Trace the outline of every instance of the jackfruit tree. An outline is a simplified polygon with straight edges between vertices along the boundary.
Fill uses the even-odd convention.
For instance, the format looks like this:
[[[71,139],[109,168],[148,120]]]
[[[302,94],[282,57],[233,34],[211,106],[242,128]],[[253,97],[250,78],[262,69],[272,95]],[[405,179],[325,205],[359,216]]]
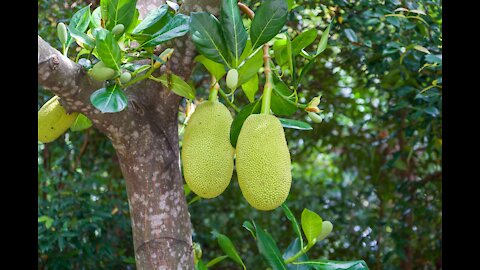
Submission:
[[[328,236],[334,225],[308,209],[302,211],[301,228],[286,204],[291,186],[296,184],[291,175],[291,159],[283,128],[311,131],[312,126],[304,121],[286,118],[299,111],[317,125],[322,123],[321,93],[308,97],[299,96],[298,91],[305,83],[305,76],[327,46],[331,24],[323,30],[316,45],[317,30],[294,34],[287,25],[289,12],[295,5],[293,0],[266,0],[254,8],[233,0],[182,1],[181,5],[168,1],[140,0],[101,0],[99,6],[92,10],[90,4],[76,12],[68,24],[58,23],[57,32],[62,45],[61,53],[38,36],[38,82],[56,96],[39,111],[39,141],[46,143],[53,141],[69,128],[77,132],[94,126],[112,141],[125,179],[132,226],[137,269],[206,269],[228,258],[246,268],[240,256],[226,235],[216,233],[219,244],[226,254],[206,263],[201,259],[202,248],[192,241],[192,227],[185,197],[191,192],[197,195],[189,204],[199,200],[217,198],[227,187],[236,172],[241,193],[254,211],[268,211],[281,207],[294,228],[297,237],[283,256],[271,236],[254,221],[245,221],[243,225],[257,242],[259,252],[273,269],[301,268],[306,269],[368,269],[363,260],[349,261],[309,260],[306,253],[318,242]],[[212,79],[207,100],[188,81],[195,63],[202,64]],[[185,107],[184,140],[179,142],[178,117],[179,107]],[[250,102],[243,107],[235,103],[235,95],[243,95]],[[300,69],[295,66],[296,57],[303,57],[308,63]],[[316,49],[312,53],[305,50],[310,44]],[[336,11],[327,14],[332,22]]]

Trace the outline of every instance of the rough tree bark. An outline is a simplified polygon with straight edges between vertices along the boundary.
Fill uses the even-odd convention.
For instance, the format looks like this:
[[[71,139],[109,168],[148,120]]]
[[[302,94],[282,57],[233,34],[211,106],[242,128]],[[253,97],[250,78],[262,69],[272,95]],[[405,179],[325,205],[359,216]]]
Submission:
[[[121,165],[122,174],[125,178],[131,218],[137,269],[194,269],[190,218],[183,190],[183,183],[180,170],[177,116],[181,98],[158,83],[151,81],[142,81],[126,89],[129,102],[128,107],[122,112],[111,114],[103,114],[90,104],[90,94],[103,86],[101,83],[91,80],[79,65],[65,57],[38,36],[38,83],[59,96],[61,104],[70,112],[81,112],[91,119],[95,128],[104,133],[112,142]],[[169,61],[171,72],[186,79],[190,76],[195,52],[193,43],[186,36],[173,40],[169,45],[176,50]],[[206,0],[202,1],[184,0],[180,12],[187,14],[196,11],[206,11],[217,14],[219,10],[219,0]],[[138,0],[137,5],[141,18],[165,2],[165,0]]]

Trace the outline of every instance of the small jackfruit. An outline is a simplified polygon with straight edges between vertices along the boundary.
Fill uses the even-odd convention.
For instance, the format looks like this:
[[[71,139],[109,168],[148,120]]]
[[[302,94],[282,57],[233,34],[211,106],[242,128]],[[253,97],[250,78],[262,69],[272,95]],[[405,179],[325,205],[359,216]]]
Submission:
[[[47,143],[51,142],[55,140],[68,130],[67,129],[73,124],[79,113],[75,112],[68,114],[58,101],[59,97],[58,96],[54,96],[42,106],[38,112],[38,141],[43,143]]]
[[[242,127],[239,135],[236,147],[236,168],[239,185],[243,195],[250,205],[256,209],[265,211],[274,209],[281,205],[286,199],[289,193],[292,179],[291,172],[291,163],[289,150],[287,145],[283,128],[279,120],[274,115],[260,114],[252,114],[247,118]]]
[[[234,149],[230,143],[230,127],[233,120],[229,110],[221,103],[217,101],[205,101],[197,107],[195,111],[192,115],[185,130],[181,155],[183,167],[184,177],[187,184],[194,193],[203,198],[214,198],[221,194],[228,186],[232,177],[234,164],[233,160],[234,154]]]
[[[108,67],[101,61],[99,61],[99,62],[95,64],[91,70],[88,73],[92,78],[98,81],[104,81],[112,79],[116,74],[115,70]]]

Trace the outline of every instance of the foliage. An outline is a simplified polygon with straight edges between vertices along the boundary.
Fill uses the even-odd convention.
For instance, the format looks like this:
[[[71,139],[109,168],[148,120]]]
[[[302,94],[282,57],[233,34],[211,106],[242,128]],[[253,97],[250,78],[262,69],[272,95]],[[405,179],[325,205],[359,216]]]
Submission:
[[[441,1],[386,1],[300,0],[290,1],[287,25],[272,43],[275,61],[280,61],[284,79],[294,87],[300,103],[307,104],[312,97],[321,95],[322,124],[314,124],[304,110],[286,111],[284,115],[309,124],[313,130],[285,129],[292,158],[293,184],[287,203],[294,217],[300,217],[304,208],[310,209],[335,224],[332,233],[308,252],[308,257],[341,260],[363,259],[371,269],[404,269],[408,263],[423,269],[441,269],[441,146],[442,92]],[[39,267],[45,269],[61,269],[65,264],[71,269],[125,268],[126,264],[134,267],[126,194],[110,141],[92,129],[85,133],[67,133],[64,140],[39,147]],[[258,227],[268,229],[268,233],[281,251],[295,247],[301,223],[295,226],[281,208],[268,213],[253,211],[239,193],[235,177],[223,195],[213,200],[197,200],[193,194],[188,195],[189,208],[194,229],[193,239],[203,250],[203,261],[207,262],[225,253],[212,231],[228,236],[247,268],[265,269],[267,264],[258,254],[257,244],[252,236]],[[56,24],[71,16],[86,3],[43,1],[39,2],[39,34],[56,48],[62,48],[56,36]],[[192,77],[199,100],[207,97],[211,82],[208,70],[216,69],[217,79],[226,73],[207,60],[198,64]],[[253,97],[260,95],[257,89],[242,85],[241,90],[226,98],[247,109]],[[224,258],[211,269],[241,269],[237,262]],[[273,93],[272,102],[282,102],[282,84],[274,77],[278,85]],[[256,227],[246,230],[244,220],[254,220]],[[77,160],[86,137],[89,141],[78,164]],[[49,95],[40,90],[39,108]],[[182,111],[179,116],[180,131],[186,114]],[[330,32],[327,46],[323,38],[327,28]],[[252,26],[245,16],[243,20],[247,30]],[[246,3],[256,11],[257,1]],[[294,74],[288,71],[292,66],[300,73]],[[96,256],[98,250],[107,256]],[[252,60],[252,67],[259,63]],[[72,225],[75,215],[78,221]],[[244,51],[250,46],[247,41]]]

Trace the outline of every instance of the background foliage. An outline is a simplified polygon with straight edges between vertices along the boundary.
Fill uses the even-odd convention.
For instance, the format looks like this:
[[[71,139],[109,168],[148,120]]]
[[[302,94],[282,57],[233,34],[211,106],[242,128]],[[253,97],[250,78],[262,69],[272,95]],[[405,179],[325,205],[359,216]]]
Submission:
[[[289,35],[294,36],[308,29],[317,29],[317,40],[305,50],[314,52],[322,32],[333,17],[333,23],[327,50],[319,57],[300,88],[300,97],[310,98],[320,92],[323,96],[321,106],[324,111],[324,121],[320,124],[311,123],[313,131],[285,130],[292,157],[293,173],[292,189],[287,204],[297,218],[305,207],[319,213],[324,220],[329,220],[335,225],[332,234],[309,252],[311,257],[343,260],[362,259],[373,269],[437,269],[441,268],[442,228],[441,200],[442,108],[442,70],[441,1],[384,1],[310,0],[296,2],[297,6],[289,15]],[[84,132],[69,132],[59,140],[47,145],[38,144],[38,197],[39,269],[134,269],[133,248],[125,186],[111,143],[95,129]],[[268,213],[253,210],[242,197],[235,177],[224,194],[214,200],[201,200],[189,205],[194,231],[193,239],[202,247],[204,259],[210,259],[223,254],[211,231],[215,230],[230,237],[249,269],[265,269],[267,265],[258,254],[254,240],[242,226],[242,222],[252,218],[272,235],[281,249],[285,249],[295,237],[292,228],[280,208]],[[55,30],[56,24],[70,18],[74,12],[88,4],[98,5],[97,1],[77,1],[39,0],[38,34],[56,48],[60,47]],[[207,98],[206,90],[210,79],[202,66],[198,64],[191,81],[203,98]],[[41,89],[38,98],[38,108],[50,97],[50,93]],[[222,261],[217,269],[238,269],[234,262]],[[239,90],[235,99],[247,105],[249,99]],[[304,113],[299,112],[294,118],[310,122]],[[303,58],[297,56],[295,65],[300,68],[304,63]],[[181,130],[184,115],[182,107],[178,117]],[[256,1],[245,1],[255,9]]]

